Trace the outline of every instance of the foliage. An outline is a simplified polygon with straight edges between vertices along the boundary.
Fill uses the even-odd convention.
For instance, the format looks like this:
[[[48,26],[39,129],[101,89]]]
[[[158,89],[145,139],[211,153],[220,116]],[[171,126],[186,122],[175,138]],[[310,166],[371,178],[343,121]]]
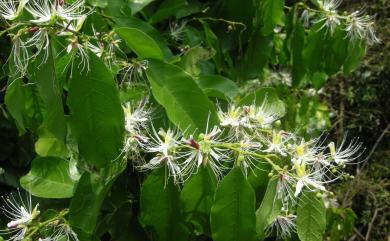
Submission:
[[[0,2],[1,40],[5,47],[1,54],[3,72],[0,76],[5,93],[2,97],[0,126],[4,131],[4,146],[0,151],[0,182],[10,188],[23,187],[29,194],[25,195],[18,191],[4,199],[7,227],[0,234],[11,240],[260,240],[267,238],[318,240],[326,233],[331,237],[347,236],[355,220],[353,212],[329,205],[335,198],[326,186],[335,180],[352,178],[343,172],[347,165],[354,164],[362,154],[362,143],[344,136],[340,144],[329,142],[319,135],[330,127],[330,111],[320,95],[329,77],[339,73],[349,74],[358,67],[368,46],[379,41],[375,34],[373,18],[360,11],[342,12],[337,10],[340,4],[338,0],[287,1],[279,0],[245,1],[149,0],[72,0],[5,0]],[[341,235],[334,230],[336,223],[343,221],[350,228]],[[336,219],[344,212],[349,213],[346,221]]]

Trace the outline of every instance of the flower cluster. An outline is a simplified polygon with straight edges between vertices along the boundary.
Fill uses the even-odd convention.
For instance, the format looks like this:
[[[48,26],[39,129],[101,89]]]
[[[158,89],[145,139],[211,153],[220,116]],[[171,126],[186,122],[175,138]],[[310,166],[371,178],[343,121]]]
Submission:
[[[50,43],[53,36],[64,38],[67,42],[66,47],[59,54],[66,52],[70,57],[67,68],[70,64],[72,68],[77,57],[78,68],[82,71],[90,71],[88,51],[90,51],[106,62],[110,68],[115,59],[115,50],[119,48],[119,41],[113,33],[99,33],[92,27],[93,36],[87,35],[81,32],[87,16],[91,14],[93,10],[88,10],[83,0],[78,0],[68,3],[62,0],[2,0],[0,3],[0,19],[7,21],[8,26],[6,30],[1,33],[8,32],[13,44],[11,55],[9,59],[15,66],[15,73],[22,76],[26,76],[29,63],[40,55],[43,55],[39,60],[42,64],[46,62],[50,52]]]
[[[379,38],[376,35],[374,25],[375,25],[373,17],[365,14],[363,10],[359,10],[352,13],[339,13],[338,9],[342,3],[342,0],[323,0],[319,2],[319,10],[313,10],[307,7],[303,10],[301,19],[306,27],[310,22],[310,18],[314,15],[318,15],[316,20],[313,21],[316,23],[323,23],[319,29],[320,30],[325,28],[332,36],[339,26],[346,32],[346,37],[350,39],[353,42],[360,40],[365,40],[368,44],[372,44],[380,42]]]
[[[62,240],[67,241],[77,241],[79,240],[76,233],[71,228],[64,217],[67,213],[66,209],[48,220],[39,220],[40,215],[39,204],[33,206],[32,201],[31,194],[26,195],[26,199],[18,190],[17,194],[11,194],[10,197],[2,198],[5,204],[2,208],[5,217],[9,219],[6,230],[0,230],[0,234],[10,236],[7,240],[14,241],[26,240],[53,241],[58,241]]]
[[[356,139],[348,144],[345,136],[339,147],[332,142],[326,145],[323,137],[307,140],[294,133],[281,130],[278,122],[282,115],[275,105],[270,104],[267,97],[258,105],[254,104],[245,106],[230,105],[226,108],[218,107],[219,124],[214,126],[208,126],[205,132],[196,136],[170,128],[166,130],[162,129],[156,130],[153,126],[148,127],[150,113],[146,111],[144,105],[132,110],[129,105],[125,108],[127,137],[124,149],[153,154],[150,161],[141,164],[137,162],[136,167],[143,171],[166,167],[170,177],[177,184],[183,183],[196,172],[202,165],[211,169],[219,181],[234,166],[239,166],[245,176],[255,174],[256,169],[261,171],[266,164],[272,168],[270,175],[277,179],[276,196],[282,203],[282,210],[286,211],[287,215],[281,215],[268,229],[275,230],[282,236],[289,235],[294,226],[295,216],[287,212],[297,204],[297,199],[305,188],[309,191],[327,193],[326,184],[347,176],[342,172],[345,165],[353,163],[362,153],[361,143]]]

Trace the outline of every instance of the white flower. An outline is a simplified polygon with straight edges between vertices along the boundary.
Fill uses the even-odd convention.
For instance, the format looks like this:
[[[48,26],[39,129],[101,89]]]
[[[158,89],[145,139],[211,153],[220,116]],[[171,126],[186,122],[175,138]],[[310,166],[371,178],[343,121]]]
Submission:
[[[247,114],[251,122],[256,126],[263,128],[267,127],[281,117],[279,112],[276,110],[275,106],[269,103],[268,101],[268,97],[266,97],[260,106],[250,105],[252,106],[247,107]]]
[[[58,16],[62,19],[71,20],[77,20],[81,18],[85,18],[86,14],[87,15],[91,13],[86,13],[84,5],[85,5],[85,1],[83,0],[78,0],[74,1],[70,4],[64,2],[64,4],[57,4],[56,8],[57,16]]]
[[[278,174],[278,181],[276,190],[278,199],[282,201],[283,207],[287,210],[290,203],[290,202],[295,203],[295,195],[293,188],[296,184],[296,179],[289,175],[291,174],[286,170],[283,172]]]
[[[125,127],[127,132],[131,133],[136,132],[140,132],[141,130],[146,128],[147,124],[150,119],[150,110],[146,110],[144,105],[141,102],[137,108],[132,108],[130,102],[127,102],[123,107],[123,108],[125,115]]]
[[[179,25],[179,23],[175,21],[171,22],[169,24],[170,35],[173,40],[178,41],[182,40],[183,39],[183,35],[185,28],[187,22],[186,21],[182,21]]]
[[[26,47],[30,48],[31,47],[36,47],[38,51],[33,56],[38,56],[43,50],[43,55],[42,59],[41,64],[43,64],[47,61],[50,51],[50,44],[49,35],[47,29],[43,28],[38,28],[34,33],[32,37],[26,41]]]
[[[361,156],[363,152],[362,149],[362,143],[357,140],[359,139],[353,139],[347,146],[346,141],[346,136],[344,136],[344,137],[340,145],[341,146],[335,147],[335,143],[331,142],[328,146],[330,151],[330,156],[329,156],[336,164],[341,165],[347,164],[352,162]]]
[[[291,236],[292,233],[296,232],[296,226],[295,222],[296,218],[296,215],[288,214],[284,215],[278,215],[273,223],[269,226],[267,227],[266,232],[267,236],[269,236],[275,229],[278,238],[283,240]]]
[[[55,19],[55,7],[50,0],[29,0],[29,2],[27,6],[26,5],[26,10],[36,19],[32,20],[29,20],[33,23],[37,23],[38,24],[43,23],[47,23]]]
[[[23,41],[20,36],[16,35],[13,39],[13,43],[10,57],[12,60],[16,69],[16,74],[20,74],[23,76],[27,74],[28,63],[30,58],[29,56],[29,52],[26,45],[26,42]]]
[[[248,174],[248,170],[259,169],[257,170],[267,171],[262,169],[257,165],[262,161],[258,157],[254,157],[251,153],[255,153],[259,151],[262,146],[263,145],[259,143],[251,140],[250,136],[246,136],[238,143],[239,145],[239,149],[242,151],[238,157],[238,162],[245,176],[249,175]]]
[[[218,146],[218,144],[224,143],[227,140],[221,138],[221,131],[216,125],[210,131],[206,128],[206,134],[200,134],[197,142],[191,135],[190,139],[185,141],[189,149],[182,150],[180,154],[186,160],[181,164],[182,168],[183,176],[189,176],[202,165],[209,166],[219,181],[221,180],[224,172],[226,168],[223,164],[224,161],[228,161],[230,152],[229,150]]]
[[[175,183],[181,182],[183,178],[180,167],[178,164],[178,157],[176,156],[177,148],[181,134],[179,131],[169,129],[166,131],[162,129],[157,133],[153,127],[153,136],[150,137],[150,142],[144,147],[145,151],[149,152],[156,153],[156,156],[147,163],[139,167],[139,169],[144,170],[151,170],[159,168],[165,165],[168,169],[169,177],[173,177]]]
[[[39,24],[46,23],[50,23],[54,21],[58,18],[67,22],[68,23],[73,20],[85,19],[85,16],[90,13],[86,13],[84,5],[84,0],[77,0],[70,4],[63,2],[65,1],[60,1],[54,0],[54,4],[52,0],[29,0],[29,4],[25,8],[31,13],[35,19],[30,21]]]
[[[55,225],[54,228],[52,235],[46,240],[55,241],[79,241],[77,234],[73,231],[69,225],[62,223],[57,225]]]
[[[341,24],[340,17],[337,13],[337,8],[341,5],[342,1],[340,0],[323,0],[325,1],[321,2],[323,12],[323,16],[320,20],[316,21],[319,22],[324,21],[324,23],[320,28],[318,31],[326,27],[328,29],[329,29],[331,34],[333,34],[337,26]]]
[[[243,124],[242,113],[242,109],[239,107],[234,106],[236,105],[230,105],[228,108],[227,112],[224,112],[219,105],[218,107],[217,105],[218,111],[217,113],[220,121],[220,125],[224,127],[228,126],[233,127],[233,128],[242,126],[244,123]]]
[[[345,28],[345,31],[347,31],[347,36],[353,41],[357,40],[364,39],[370,44],[380,42],[375,33],[373,17],[366,15],[361,11],[355,11],[349,16],[347,20],[347,24]]]
[[[313,191],[317,190],[326,191],[325,187],[323,185],[325,182],[322,181],[323,177],[323,172],[319,171],[315,171],[309,172],[312,170],[307,170],[307,166],[306,163],[301,163],[295,162],[294,165],[297,177],[295,178],[297,179],[296,188],[294,195],[296,197],[301,193],[304,186],[306,186],[309,190]]]
[[[74,39],[71,39],[69,44],[66,49],[66,52],[71,55],[70,62],[73,68],[73,63],[75,58],[78,58],[79,60],[78,68],[82,73],[85,69],[88,73],[90,70],[89,59],[87,43],[82,44],[80,43],[79,42],[77,38],[72,38]]]
[[[29,0],[22,0],[18,1],[12,0],[0,0],[0,18],[2,18],[6,20],[11,20],[11,21],[17,18],[22,12],[26,4]]]
[[[279,131],[280,132],[273,131],[272,140],[267,140],[268,144],[267,142],[268,148],[263,152],[272,152],[277,153],[283,156],[286,156],[287,154],[287,147],[286,143],[289,141],[289,137],[287,134],[287,137],[285,132]]]
[[[34,219],[36,219],[40,212],[38,209],[39,203],[33,209],[31,197],[31,194],[28,195],[27,200],[23,200],[19,190],[17,195],[13,194],[12,193],[10,197],[4,198],[5,206],[2,207],[4,216],[9,218],[11,220],[7,224],[7,230],[0,231],[0,233],[8,233],[13,235],[9,240],[13,240],[15,241],[19,240],[23,240],[25,233],[27,232],[28,226]]]
[[[121,84],[125,82],[127,82],[129,85],[139,80],[143,77],[144,72],[147,70],[149,61],[145,60],[137,61],[138,60],[133,60],[130,62],[124,62],[122,63],[122,67],[120,70],[122,77]],[[116,44],[111,46],[111,50],[112,52]]]
[[[303,138],[300,143],[301,144],[295,144],[294,146],[294,150],[293,163],[296,162],[300,164],[305,163],[313,164],[317,163],[322,160],[321,159],[320,154],[324,149],[324,147],[321,147],[320,142],[319,144],[319,139],[315,139],[305,142]]]

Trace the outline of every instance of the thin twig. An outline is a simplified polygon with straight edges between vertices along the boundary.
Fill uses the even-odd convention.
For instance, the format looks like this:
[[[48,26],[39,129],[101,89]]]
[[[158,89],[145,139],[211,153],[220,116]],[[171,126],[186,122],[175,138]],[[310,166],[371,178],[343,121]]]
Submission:
[[[368,226],[368,229],[366,235],[365,240],[369,240],[370,234],[371,233],[374,222],[377,217],[378,213],[378,208],[376,208],[374,212],[374,214]]]

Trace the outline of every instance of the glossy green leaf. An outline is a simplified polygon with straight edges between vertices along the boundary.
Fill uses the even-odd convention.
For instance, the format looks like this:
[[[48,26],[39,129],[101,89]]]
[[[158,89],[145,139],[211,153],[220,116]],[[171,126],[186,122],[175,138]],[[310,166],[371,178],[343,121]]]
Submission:
[[[155,41],[148,35],[142,31],[135,28],[130,28],[122,27],[120,28],[116,28],[115,31],[122,39],[124,39],[128,47],[138,55],[138,57],[143,59],[146,58],[156,59],[163,60],[164,58],[163,53]]]
[[[176,187],[171,180],[166,181],[165,168],[161,168],[149,174],[141,188],[140,205],[141,212],[139,220],[142,225],[153,230],[152,236],[152,240],[162,241],[181,240],[186,240],[187,236],[180,212],[180,196],[177,185]]]
[[[273,178],[269,181],[266,192],[260,206],[256,211],[256,230],[258,238],[263,239],[265,235],[265,230],[268,225],[271,224],[280,213],[282,206],[281,200],[277,199],[277,190],[278,178]]]
[[[322,199],[317,197],[315,192],[306,191],[302,193],[302,194],[298,203],[297,214],[297,218],[296,222],[297,230],[298,235],[301,241],[319,241],[323,240],[322,235],[324,234],[326,226],[326,209]]]
[[[234,167],[224,178],[221,182],[215,194],[215,200],[211,210],[211,225],[212,237],[214,241],[252,241],[256,240],[255,197],[254,191],[246,179],[239,167]]]
[[[201,88],[208,96],[231,100],[238,95],[238,87],[236,83],[229,79],[219,75],[200,75],[196,80],[199,85]]]
[[[211,103],[206,96],[195,82],[191,76],[186,73],[179,67],[156,60],[149,60],[149,67],[146,72],[148,79],[151,84],[153,95],[158,102],[160,104],[164,107],[170,120],[182,130],[186,130],[190,133],[196,132],[202,132],[206,131],[207,122],[208,118],[211,126],[217,123],[217,118],[215,108]]]
[[[87,162],[98,167],[103,167],[116,158],[119,154],[122,143],[124,116],[120,102],[118,92],[114,83],[114,78],[104,64],[94,55],[89,55],[91,69],[88,73],[86,70],[73,70],[73,77],[70,81],[68,103],[71,115],[71,129],[77,140],[80,154],[85,158]]]
[[[74,187],[76,180],[72,179],[69,168],[69,161],[56,157],[38,157],[32,161],[31,168],[30,172],[26,175],[21,178],[20,181],[22,187],[30,192],[35,196],[45,198],[69,198],[73,196]]]
[[[283,23],[284,11],[284,0],[262,0],[260,4],[260,13],[262,20],[263,25],[262,28],[262,32],[266,35],[268,35],[272,33],[274,28],[277,24],[281,24]]]

